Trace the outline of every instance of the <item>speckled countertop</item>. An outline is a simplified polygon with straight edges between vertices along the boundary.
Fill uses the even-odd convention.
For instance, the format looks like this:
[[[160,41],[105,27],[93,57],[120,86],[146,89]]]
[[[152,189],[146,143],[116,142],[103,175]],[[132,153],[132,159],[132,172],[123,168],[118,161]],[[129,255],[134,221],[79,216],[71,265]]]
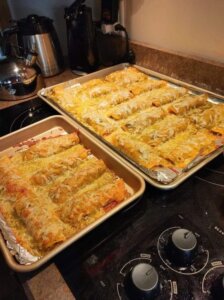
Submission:
[[[217,62],[192,56],[185,56],[178,54],[180,53],[168,52],[160,49],[156,49],[147,47],[143,44],[133,42],[131,45],[132,48],[136,54],[136,64],[148,68],[152,70],[171,77],[212,92],[217,94],[224,95],[224,63]]]
[[[54,300],[58,299],[69,300],[74,300],[76,299],[65,282],[62,276],[54,263],[52,263],[29,279],[26,280],[23,284],[24,290],[28,299],[31,300]]]
[[[44,78],[44,82],[46,87],[54,85],[58,83],[66,81],[70,79],[76,78],[79,77],[70,71],[72,70],[66,69],[64,71],[57,75],[52,77],[46,78]],[[30,100],[32,98],[27,98],[27,99],[16,101],[1,101],[0,99],[0,109],[6,108],[13,105]],[[36,97],[35,95],[34,97]]]
[[[218,94],[224,95],[224,64],[202,60],[192,57],[184,57],[178,54],[165,52],[161,50],[149,48],[137,43],[132,42],[131,46],[136,55],[136,64],[140,65],[155,71],[203,88]],[[33,300],[68,299],[75,299],[54,263],[46,266],[34,274],[22,278],[23,286],[28,298]],[[78,78],[71,71],[67,69],[59,75],[45,79],[46,86],[50,86],[73,78]],[[18,101],[0,101],[0,109],[19,103]]]
[[[180,55],[179,53],[173,53],[162,50],[147,47],[143,44],[132,42],[130,47],[133,49],[136,56],[136,64],[157,72],[199,87],[217,94],[224,95],[224,64],[208,60]],[[73,73],[68,68],[57,76],[44,79],[46,86],[50,86],[79,76]],[[15,105],[21,101],[0,101],[0,109]],[[23,101],[27,101],[28,99],[22,100]]]

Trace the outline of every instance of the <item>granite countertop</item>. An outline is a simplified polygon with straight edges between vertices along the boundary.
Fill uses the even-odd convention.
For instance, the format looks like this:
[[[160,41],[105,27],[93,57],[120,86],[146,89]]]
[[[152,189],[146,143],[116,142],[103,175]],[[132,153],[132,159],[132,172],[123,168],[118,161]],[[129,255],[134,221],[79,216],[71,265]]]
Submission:
[[[220,63],[190,56],[184,56],[177,53],[173,53],[158,49],[148,47],[141,43],[131,42],[131,46],[136,56],[136,64],[181,81],[191,84],[220,95],[224,96],[224,63]],[[62,73],[53,77],[45,78],[45,85],[49,86],[71,79],[79,77],[73,73],[69,69],[65,69]],[[0,101],[0,109],[2,109],[21,102],[29,100],[29,98],[21,101]]]
[[[44,78],[44,80],[46,87],[54,85],[59,83],[62,82],[75,78],[79,77],[73,73],[72,73],[70,69],[65,69],[63,72],[57,75],[52,77]],[[35,95],[34,97],[25,99],[24,100],[12,101],[0,101],[0,109],[6,108],[17,104],[23,102],[27,101],[35,97],[36,97]]]
[[[67,285],[63,278],[61,274],[54,263],[52,263],[43,269],[32,277],[28,279],[23,282],[23,287],[27,297],[30,300],[53,300],[57,299],[70,300],[74,300],[76,299]]]

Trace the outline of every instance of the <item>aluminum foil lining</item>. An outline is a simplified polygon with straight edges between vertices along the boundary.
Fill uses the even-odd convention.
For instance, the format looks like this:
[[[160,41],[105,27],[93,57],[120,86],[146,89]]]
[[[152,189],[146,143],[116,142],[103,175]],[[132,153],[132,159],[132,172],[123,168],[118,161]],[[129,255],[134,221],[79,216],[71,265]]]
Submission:
[[[4,218],[0,213],[0,229],[6,242],[6,244],[10,252],[16,259],[20,264],[25,265],[29,265],[39,260],[42,257],[34,256],[18,243],[17,242],[15,237],[10,226],[8,226],[4,219]],[[12,156],[19,152],[27,150],[32,143],[36,143],[39,140],[43,138],[47,138],[56,136],[66,134],[66,131],[62,128],[60,127],[56,127],[44,133],[26,141],[25,141],[6,150],[4,153],[10,156]],[[127,184],[126,187],[130,195],[134,195],[134,190],[130,187]],[[95,156],[91,153],[87,156],[89,160]]]
[[[24,265],[28,265],[33,263],[39,260],[41,257],[34,256],[18,243],[17,242],[15,237],[10,226],[8,226],[4,219],[4,218],[0,213],[0,228],[4,238],[6,242],[6,244],[10,252],[16,259],[20,264]],[[13,156],[14,155],[18,152],[24,151],[29,148],[29,146],[41,139],[44,138],[52,137],[64,134],[66,134],[66,132],[63,128],[59,127],[56,127],[52,129],[37,136],[12,147],[9,148],[2,152],[2,154],[5,154],[9,156]]]
[[[180,170],[176,170],[167,168],[157,168],[154,170],[147,170],[147,174],[154,179],[165,184],[167,184],[171,182],[177,178],[181,173],[181,171]]]
[[[20,264],[27,265],[31,264],[35,262],[40,259],[40,257],[34,256],[31,254],[23,247],[19,244],[18,244],[14,235],[11,229],[6,223],[4,220],[3,216],[0,213],[0,228],[4,238],[6,240],[6,244],[10,252],[17,260]]]
[[[164,184],[168,184],[175,180],[176,178],[182,174],[183,174],[191,169],[196,166],[205,159],[210,157],[212,153],[207,154],[209,155],[197,155],[184,169],[180,169],[174,168],[173,169],[169,168],[163,168],[158,167],[153,170],[147,169],[140,166],[141,170],[152,178]],[[217,138],[216,143],[217,148],[214,152],[219,148],[224,146],[224,139],[222,138]]]

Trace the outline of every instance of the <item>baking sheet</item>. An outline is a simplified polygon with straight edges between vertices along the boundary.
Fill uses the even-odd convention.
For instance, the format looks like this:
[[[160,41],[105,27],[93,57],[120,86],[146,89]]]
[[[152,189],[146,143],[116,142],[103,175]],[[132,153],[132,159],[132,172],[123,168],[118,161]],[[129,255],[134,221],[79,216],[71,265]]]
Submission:
[[[170,189],[175,188],[193,174],[205,165],[216,157],[223,152],[223,147],[218,148],[217,150],[210,154],[206,157],[198,160],[189,168],[183,172],[181,172],[178,174],[170,169],[166,171],[169,172],[168,177],[173,181],[168,181],[160,182],[154,178],[156,177],[154,172],[144,168],[130,158],[124,153],[109,143],[96,133],[81,123],[71,114],[65,110],[58,104],[52,100],[45,97],[45,93],[49,91],[52,87],[59,86],[64,88],[68,88],[88,81],[92,79],[101,78],[115,71],[121,70],[129,66],[129,64],[120,64],[115,66],[98,71],[88,75],[49,87],[41,90],[38,94],[41,98],[58,111],[63,114],[68,116],[74,120],[80,125],[96,137],[102,141],[127,162],[129,166],[134,166],[136,171],[148,182],[154,186],[158,188],[166,190]],[[189,89],[191,93],[205,93],[209,95],[209,99],[208,100],[214,103],[224,102],[224,97],[210,92],[206,90],[197,87],[180,81],[161,74],[136,65],[132,66],[154,78],[159,79],[165,80],[174,87],[185,87]]]
[[[51,251],[44,256],[29,264],[21,265],[14,257],[14,253],[10,250],[11,246],[7,247],[7,243],[1,233],[0,236],[0,246],[7,263],[14,270],[20,272],[25,272],[32,271],[38,268],[64,249],[80,238],[120,210],[133,202],[143,194],[145,188],[145,184],[143,179],[124,163],[122,162],[116,157],[101,143],[97,139],[93,139],[91,135],[80,127],[73,121],[69,120],[62,116],[53,116],[29,126],[14,133],[12,133],[1,138],[0,149],[0,156],[5,154],[12,155],[18,151],[25,150],[28,146],[26,141],[32,141],[40,139],[46,136],[56,136],[60,133],[71,133],[78,130],[81,143],[87,148],[91,150],[91,153],[105,162],[108,168],[112,170],[115,174],[123,179],[129,192],[131,192],[130,197],[112,209],[100,218]]]

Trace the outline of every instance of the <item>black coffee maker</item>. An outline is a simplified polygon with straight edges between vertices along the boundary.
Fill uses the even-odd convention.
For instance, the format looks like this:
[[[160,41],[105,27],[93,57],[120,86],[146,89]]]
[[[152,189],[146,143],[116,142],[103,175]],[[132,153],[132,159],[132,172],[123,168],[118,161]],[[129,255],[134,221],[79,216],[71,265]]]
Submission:
[[[98,53],[98,58],[102,65],[109,66],[124,62],[134,63],[135,59],[134,53],[129,47],[129,41],[128,34],[125,28],[118,22],[119,0],[101,0],[101,21],[96,33],[96,41]]]
[[[67,31],[68,51],[69,64],[73,72],[80,74],[90,73],[98,69],[99,65],[108,66],[124,62],[134,62],[134,54],[129,48],[129,41],[127,31],[118,21],[118,16],[119,0],[101,0],[101,18],[100,22],[93,22],[92,17],[92,10],[84,4],[85,0],[76,0],[71,6],[65,9],[65,15]]]
[[[91,72],[97,69],[98,64],[97,59],[97,54],[95,42],[95,26],[92,19],[92,10],[88,7],[83,4],[86,0],[76,0],[71,6],[65,9],[65,14],[67,33],[68,57],[71,70],[80,75]]]

